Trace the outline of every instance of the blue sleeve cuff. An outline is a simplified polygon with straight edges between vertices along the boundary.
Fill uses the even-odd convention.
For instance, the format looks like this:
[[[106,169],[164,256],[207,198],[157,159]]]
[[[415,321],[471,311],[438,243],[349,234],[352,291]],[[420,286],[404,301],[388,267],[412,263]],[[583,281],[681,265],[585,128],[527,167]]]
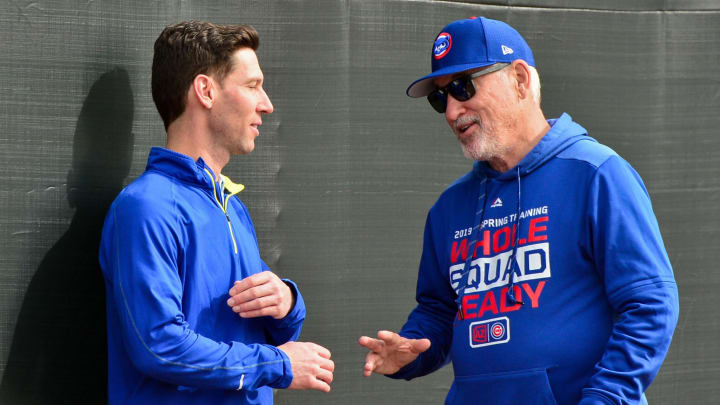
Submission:
[[[282,350],[276,347],[272,346],[266,346],[275,350],[282,359],[282,376],[275,381],[271,384],[268,384],[270,387],[278,389],[284,389],[290,386],[293,379],[292,369],[290,360],[286,353]]]
[[[284,343],[290,340],[296,340],[300,332],[300,328],[305,318],[305,302],[296,284],[292,281],[285,278],[281,280],[287,285],[295,298],[295,304],[283,319],[276,319],[267,316],[267,321],[272,328],[281,329],[297,329],[297,332],[292,334],[293,336],[286,335],[282,333],[285,337],[280,343]]]
[[[295,300],[294,306],[283,319],[275,320],[277,328],[287,328],[305,320],[306,307],[302,296],[296,284],[292,281],[288,279],[281,279],[290,288]]]

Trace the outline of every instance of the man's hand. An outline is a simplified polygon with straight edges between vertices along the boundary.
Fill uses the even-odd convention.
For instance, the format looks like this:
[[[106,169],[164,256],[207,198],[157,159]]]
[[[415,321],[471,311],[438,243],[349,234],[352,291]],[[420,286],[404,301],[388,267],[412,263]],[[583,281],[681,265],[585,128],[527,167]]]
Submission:
[[[373,372],[380,374],[393,374],[417,358],[419,354],[427,350],[431,345],[430,339],[407,339],[393,332],[387,331],[378,331],[378,340],[365,336],[360,337],[359,344],[371,350],[366,356],[363,375],[367,378]]]
[[[269,271],[264,271],[235,282],[233,286],[229,291],[230,297],[227,302],[234,312],[238,313],[242,318],[251,318],[265,316],[270,316],[276,319],[282,319],[288,314],[295,304],[295,299],[289,286],[284,283],[278,276]]]
[[[313,389],[325,392],[330,392],[330,384],[333,380],[334,362],[330,360],[331,354],[329,350],[319,345],[309,342],[291,342],[278,346],[278,349],[283,350],[290,360],[293,379],[288,389],[302,390]]]

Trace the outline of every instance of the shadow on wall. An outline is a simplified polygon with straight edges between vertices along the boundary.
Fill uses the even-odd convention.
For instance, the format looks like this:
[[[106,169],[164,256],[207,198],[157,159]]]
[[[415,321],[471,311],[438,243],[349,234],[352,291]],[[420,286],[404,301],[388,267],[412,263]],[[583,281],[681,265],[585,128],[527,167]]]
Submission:
[[[133,142],[132,128],[134,105],[128,74],[124,69],[117,68],[102,75],[93,85],[82,107],[74,136],[72,167],[68,174],[68,199],[70,206],[76,210],[68,230],[46,254],[30,283],[20,311],[6,368],[0,389],[0,404],[41,404],[74,403],[91,404],[107,402],[107,367],[105,297],[104,281],[98,262],[98,249],[105,215],[111,203],[122,188],[131,166]]]

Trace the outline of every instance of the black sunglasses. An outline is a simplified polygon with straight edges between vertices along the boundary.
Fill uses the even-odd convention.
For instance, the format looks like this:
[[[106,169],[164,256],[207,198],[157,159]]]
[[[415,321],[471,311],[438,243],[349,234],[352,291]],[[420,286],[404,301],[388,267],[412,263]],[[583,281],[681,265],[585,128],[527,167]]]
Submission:
[[[459,101],[467,101],[475,95],[476,89],[472,79],[500,70],[511,64],[509,63],[496,63],[488,68],[477,72],[459,77],[453,80],[447,85],[441,88],[437,88],[430,93],[427,98],[432,107],[439,113],[445,113],[447,106],[448,94]]]

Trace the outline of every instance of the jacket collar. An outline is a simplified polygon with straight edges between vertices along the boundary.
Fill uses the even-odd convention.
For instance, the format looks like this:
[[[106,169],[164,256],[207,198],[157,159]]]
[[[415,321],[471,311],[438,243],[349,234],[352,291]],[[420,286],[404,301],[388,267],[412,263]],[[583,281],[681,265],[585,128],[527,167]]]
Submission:
[[[215,174],[209,166],[204,161],[201,157],[196,161],[186,155],[161,147],[152,147],[149,154],[146,169],[161,172],[171,177],[196,186],[207,189],[211,192],[214,192],[214,182]],[[243,185],[232,182],[228,177],[221,175],[224,181],[225,188],[232,194],[236,194],[244,189]]]

